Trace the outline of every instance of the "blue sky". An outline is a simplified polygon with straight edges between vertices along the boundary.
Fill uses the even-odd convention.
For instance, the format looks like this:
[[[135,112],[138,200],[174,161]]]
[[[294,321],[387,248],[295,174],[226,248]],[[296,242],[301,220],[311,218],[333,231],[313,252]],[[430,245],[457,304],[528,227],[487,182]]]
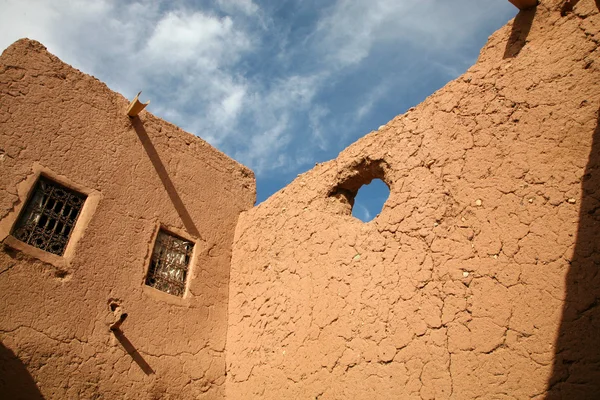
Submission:
[[[142,100],[151,100],[149,111],[206,140],[230,156],[253,169],[257,178],[257,203],[261,202],[318,162],[330,160],[351,143],[417,104],[472,65],[489,36],[519,11],[506,0],[275,0],[137,1],[95,0],[0,0],[0,49],[23,37],[38,40],[64,61],[102,80],[112,89],[130,98],[143,89]],[[356,209],[359,218],[374,212],[367,198],[364,213]]]

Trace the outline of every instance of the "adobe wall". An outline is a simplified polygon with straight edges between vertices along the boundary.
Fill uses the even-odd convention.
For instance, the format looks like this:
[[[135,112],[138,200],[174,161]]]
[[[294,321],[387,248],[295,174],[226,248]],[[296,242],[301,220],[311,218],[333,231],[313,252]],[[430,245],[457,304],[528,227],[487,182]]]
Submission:
[[[559,1],[542,1],[537,10],[521,12],[515,20],[491,36],[476,65],[422,103],[344,150],[336,159],[316,166],[256,208],[243,213],[237,226],[232,261],[227,352],[227,398],[272,398],[351,399],[600,398],[599,228],[600,190],[598,109],[600,98],[600,13],[594,0],[583,0],[562,17]],[[347,197],[373,178],[382,178],[392,191],[380,215],[368,224],[351,217]]]
[[[229,269],[233,236],[239,213],[253,206],[255,199],[254,174],[198,138],[146,112],[132,121],[126,114],[128,100],[108,89],[103,83],[62,63],[37,42],[22,39],[7,49],[0,58],[0,237],[0,384],[0,397],[31,399],[41,395],[48,399],[87,398],[174,398],[223,398],[224,392]],[[31,188],[40,172],[89,195],[81,217],[86,220],[74,232],[64,257],[56,256],[23,244],[8,234]],[[182,298],[168,295],[144,284],[154,239],[160,225],[195,242],[195,255],[192,262],[188,293]],[[128,314],[119,340],[108,329],[122,311]]]

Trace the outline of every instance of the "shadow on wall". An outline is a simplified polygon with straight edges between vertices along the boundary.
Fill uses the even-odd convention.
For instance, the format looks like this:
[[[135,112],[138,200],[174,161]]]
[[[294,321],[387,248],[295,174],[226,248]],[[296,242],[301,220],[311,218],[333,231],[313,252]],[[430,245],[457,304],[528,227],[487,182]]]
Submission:
[[[133,345],[125,336],[120,330],[112,331],[119,342],[120,342],[123,347],[145,374],[148,375],[154,374],[154,371],[151,367]]]
[[[561,16],[565,16],[567,13],[572,11],[574,7],[580,0],[566,0],[562,6],[561,11]],[[597,4],[599,0],[596,0],[596,2]]]
[[[9,349],[0,342],[0,397],[15,400],[43,400],[44,398],[35,383],[33,378],[20,359]]]
[[[513,58],[517,56],[525,45],[536,13],[537,8],[534,7],[529,9],[520,11],[513,21],[511,34],[507,42],[503,58],[505,59],[509,58]]]
[[[599,109],[597,125],[593,135],[593,141],[588,163],[582,181],[582,195],[577,236],[574,253],[566,279],[566,296],[560,328],[555,348],[555,355],[553,373],[549,382],[547,399],[600,399],[600,111]]]
[[[131,118],[132,125],[138,136],[142,145],[153,165],[175,208],[188,232],[196,237],[200,237],[199,232],[178,193],[173,183],[170,178],[166,169],[161,159],[145,129],[142,122],[138,116]]]

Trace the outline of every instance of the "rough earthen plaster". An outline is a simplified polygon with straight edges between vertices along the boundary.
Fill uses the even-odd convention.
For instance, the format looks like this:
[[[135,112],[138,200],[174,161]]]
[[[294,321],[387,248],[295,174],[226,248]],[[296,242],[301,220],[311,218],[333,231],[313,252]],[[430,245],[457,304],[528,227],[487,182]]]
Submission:
[[[422,103],[344,150],[336,159],[316,166],[260,205],[242,214],[237,226],[232,259],[227,354],[227,398],[296,399],[540,399],[600,399],[600,275],[599,220],[600,198],[598,109],[600,98],[600,17],[597,1],[582,0],[565,9],[561,1],[542,1],[538,8],[520,12],[514,21],[491,36],[476,65]],[[390,195],[379,216],[366,224],[350,216],[351,198],[359,185],[380,177],[390,187]]]
[[[94,79],[63,64],[36,42],[19,41],[0,57],[0,231],[3,244],[0,253],[0,386],[12,398],[407,398],[516,398],[598,398],[600,390],[599,263],[599,105],[598,4],[591,0],[569,2],[543,1],[536,10],[522,11],[511,24],[492,35],[475,66],[420,105],[344,150],[337,159],[317,166],[267,201],[242,215],[236,229],[231,260],[231,241],[238,214],[254,203],[253,174],[196,138],[145,112],[132,122],[123,114],[128,102]],[[20,244],[7,235],[38,173],[44,173],[96,199],[64,257],[53,257]],[[160,224],[197,242],[188,295],[177,300],[143,285],[153,238]],[[366,225],[350,216],[352,199],[359,186],[374,178],[384,179],[392,192],[379,217]],[[122,311],[130,315],[117,336],[107,330]]]
[[[255,203],[255,183],[253,173],[198,138],[145,112],[133,120],[126,115],[128,101],[97,80],[64,64],[37,42],[22,39],[6,49],[0,58],[0,340],[0,398],[94,399],[145,398],[163,399],[224,398],[228,289],[232,240],[239,213]],[[22,244],[8,234],[36,178],[41,173],[88,194],[88,202],[63,258]],[[190,272],[188,293],[180,299],[143,285],[153,241],[160,226],[195,241],[195,253]],[[129,314],[117,336],[108,330],[122,312]]]

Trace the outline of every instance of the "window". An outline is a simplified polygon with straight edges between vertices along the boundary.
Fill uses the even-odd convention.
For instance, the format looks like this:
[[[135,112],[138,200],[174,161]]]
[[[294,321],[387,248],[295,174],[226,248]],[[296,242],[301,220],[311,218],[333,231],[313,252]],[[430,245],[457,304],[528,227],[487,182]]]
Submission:
[[[177,296],[184,296],[188,268],[192,253],[194,244],[190,241],[175,236],[161,229],[158,233],[152,254],[151,262],[145,284],[167,293]]]
[[[51,253],[62,256],[64,252],[75,224],[86,199],[86,195],[71,190],[45,177],[41,176],[35,185],[34,189],[12,231],[12,236],[30,245]]]

